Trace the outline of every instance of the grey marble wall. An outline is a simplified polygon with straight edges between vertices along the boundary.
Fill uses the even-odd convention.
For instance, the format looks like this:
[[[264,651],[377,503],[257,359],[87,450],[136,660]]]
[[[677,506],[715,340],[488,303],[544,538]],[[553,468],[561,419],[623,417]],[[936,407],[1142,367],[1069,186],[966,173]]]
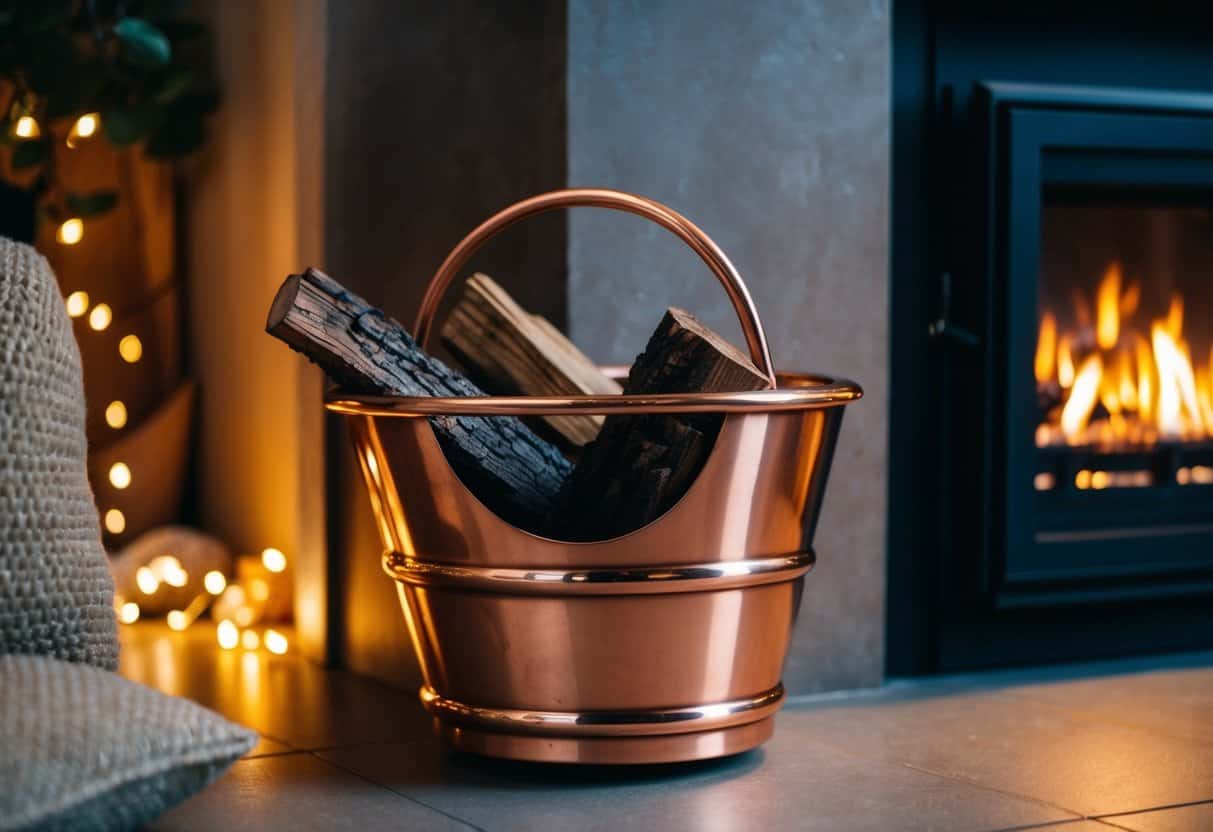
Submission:
[[[803,0],[612,2],[570,0],[568,52],[568,167],[570,184],[610,186],[644,193],[682,211],[714,237],[745,275],[764,320],[778,367],[846,375],[862,383],[868,396],[848,410],[815,544],[820,564],[809,577],[785,679],[793,693],[874,684],[883,676],[888,332],[888,202],[890,142],[890,12],[888,0]],[[596,359],[627,362],[639,351],[666,304],[684,305],[724,332],[738,335],[727,300],[699,261],[662,230],[629,216],[575,210],[569,225],[570,334]]]

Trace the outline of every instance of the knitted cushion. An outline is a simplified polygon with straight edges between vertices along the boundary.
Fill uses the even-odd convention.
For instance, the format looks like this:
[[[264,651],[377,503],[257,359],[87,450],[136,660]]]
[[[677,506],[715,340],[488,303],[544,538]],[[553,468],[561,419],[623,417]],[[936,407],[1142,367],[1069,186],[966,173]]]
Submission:
[[[136,828],[204,786],[233,761],[253,747],[256,735],[183,698],[171,697],[91,666],[32,656],[4,656],[0,658],[0,762],[0,830],[36,829],[115,830]]]
[[[118,650],[112,598],[113,592],[86,470],[85,410],[80,357],[60,292],[46,260],[29,247],[0,237],[0,653],[36,653],[115,669]]]

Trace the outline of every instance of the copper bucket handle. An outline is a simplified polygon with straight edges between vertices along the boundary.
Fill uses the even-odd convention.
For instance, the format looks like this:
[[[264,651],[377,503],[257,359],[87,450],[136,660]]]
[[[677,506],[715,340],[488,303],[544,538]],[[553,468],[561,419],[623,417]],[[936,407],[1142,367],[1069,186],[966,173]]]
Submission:
[[[761,322],[749,291],[734,265],[710,237],[685,217],[665,205],[637,195],[609,189],[577,188],[548,192],[517,202],[487,219],[459,242],[436,271],[421,302],[414,328],[414,335],[419,345],[426,346],[440,301],[453,280],[482,245],[514,223],[538,214],[565,207],[601,207],[638,215],[651,220],[670,231],[689,246],[704,262],[723,286],[738,317],[753,362],[767,376],[770,388],[776,388],[776,379],[768,345]]]

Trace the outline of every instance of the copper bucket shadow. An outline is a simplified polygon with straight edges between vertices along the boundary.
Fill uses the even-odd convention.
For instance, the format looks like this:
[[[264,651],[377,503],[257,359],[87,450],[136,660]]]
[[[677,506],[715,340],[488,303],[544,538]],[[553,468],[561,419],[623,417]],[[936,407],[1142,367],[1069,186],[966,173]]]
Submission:
[[[815,561],[810,545],[845,404],[863,395],[855,383],[799,374],[774,374],[753,303],[731,263],[696,227],[664,206],[620,192],[583,189],[546,194],[510,207],[480,226],[453,251],[432,281],[414,331],[423,344],[444,289],[476,248],[503,228],[528,215],[571,205],[594,205],[637,213],[659,222],[690,244],[724,284],[738,313],[754,360],[774,380],[771,389],[742,393],[630,396],[431,398],[332,396],[326,407],[346,415],[386,552],[383,567],[394,578],[425,682],[420,695],[440,734],[457,749],[511,759],[599,764],[679,762],[725,756],[754,748],[770,737],[784,693],[780,678],[805,576]],[[610,540],[576,543],[544,538],[508,524],[484,506],[451,469],[429,425],[428,415],[543,415],[570,413],[724,412],[724,423],[705,467],[682,499],[665,514],[636,531]]]

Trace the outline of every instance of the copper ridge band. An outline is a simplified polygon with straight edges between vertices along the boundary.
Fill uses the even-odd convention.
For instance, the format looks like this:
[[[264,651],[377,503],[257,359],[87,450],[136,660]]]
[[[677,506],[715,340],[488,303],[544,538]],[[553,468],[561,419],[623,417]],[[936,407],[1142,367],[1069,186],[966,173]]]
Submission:
[[[810,550],[769,558],[668,566],[576,569],[542,568],[528,569],[456,565],[421,561],[390,550],[384,554],[383,564],[384,571],[396,580],[416,586],[518,594],[563,595],[634,595],[726,590],[795,580],[805,574],[815,565],[815,553]]]
[[[476,416],[505,415],[567,415],[571,413],[602,414],[644,414],[707,412],[770,412],[827,408],[859,399],[864,394],[857,384],[844,379],[836,379],[812,385],[739,392],[670,394],[635,394],[548,396],[420,397],[354,395],[337,392],[325,401],[328,410],[349,415],[411,417],[437,415]]]
[[[617,711],[555,712],[481,707],[442,697],[426,684],[420,690],[420,698],[425,708],[434,716],[458,723],[506,733],[528,733],[555,736],[609,736],[613,737],[679,734],[723,729],[764,719],[777,711],[785,698],[784,686],[780,682],[775,687],[756,696],[726,702],[678,708]]]

